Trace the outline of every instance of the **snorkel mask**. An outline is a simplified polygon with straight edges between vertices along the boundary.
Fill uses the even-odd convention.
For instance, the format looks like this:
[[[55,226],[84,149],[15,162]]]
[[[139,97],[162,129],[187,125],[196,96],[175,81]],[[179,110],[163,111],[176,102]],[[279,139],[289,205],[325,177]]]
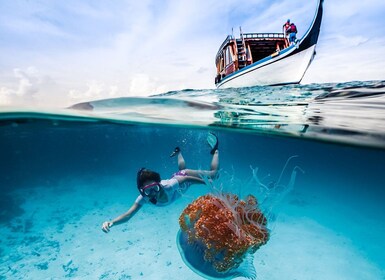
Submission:
[[[144,186],[142,188],[141,183],[141,175],[145,168],[142,168],[138,171],[137,176],[137,186],[140,193],[143,197],[147,197],[151,203],[156,204],[157,202],[156,195],[160,192],[161,188],[161,186],[159,182],[155,182]]]

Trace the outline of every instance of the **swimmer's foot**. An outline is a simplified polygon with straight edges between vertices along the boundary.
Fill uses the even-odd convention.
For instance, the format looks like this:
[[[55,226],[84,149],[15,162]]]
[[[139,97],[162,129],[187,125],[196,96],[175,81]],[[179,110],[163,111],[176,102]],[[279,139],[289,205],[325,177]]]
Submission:
[[[180,148],[178,147],[176,147],[172,153],[171,152],[170,157],[174,157],[175,156],[180,152]]]
[[[211,148],[210,154],[212,154],[213,155],[218,148],[219,142],[217,136],[213,133],[209,132],[208,136],[207,137],[207,141],[209,145]]]

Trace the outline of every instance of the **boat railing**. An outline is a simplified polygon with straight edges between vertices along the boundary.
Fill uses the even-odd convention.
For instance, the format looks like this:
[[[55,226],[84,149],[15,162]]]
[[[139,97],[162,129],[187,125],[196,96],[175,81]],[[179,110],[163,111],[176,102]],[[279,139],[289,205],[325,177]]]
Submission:
[[[228,35],[221,45],[217,53],[216,58],[216,60],[219,55],[220,55],[221,51],[224,47],[230,40],[234,40],[234,36],[232,35]]]
[[[283,33],[243,33],[243,37],[246,39],[263,38],[285,38],[285,37]]]
[[[234,36],[232,35],[228,35],[221,45],[219,49],[220,51],[229,41],[234,39]]]

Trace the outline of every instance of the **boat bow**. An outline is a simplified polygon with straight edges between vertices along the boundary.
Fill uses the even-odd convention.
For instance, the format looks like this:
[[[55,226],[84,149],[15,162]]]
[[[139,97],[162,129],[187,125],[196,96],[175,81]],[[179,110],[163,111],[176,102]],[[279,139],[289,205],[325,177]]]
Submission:
[[[216,56],[217,74],[215,81],[217,88],[242,87],[246,87],[260,85],[271,85],[294,84],[300,83],[305,73],[313,59],[315,54],[315,48],[319,36],[323,12],[323,4],[324,0],[319,0],[314,18],[310,26],[301,39],[297,40],[295,44],[291,45],[282,33],[241,33],[240,39],[236,39],[230,34],[222,44]]]

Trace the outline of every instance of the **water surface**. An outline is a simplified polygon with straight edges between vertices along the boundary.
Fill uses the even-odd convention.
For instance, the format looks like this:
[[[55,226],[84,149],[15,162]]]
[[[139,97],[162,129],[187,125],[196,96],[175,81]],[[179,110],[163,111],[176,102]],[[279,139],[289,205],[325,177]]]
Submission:
[[[92,101],[61,109],[1,108],[0,145],[1,228],[0,255],[2,265],[0,269],[0,279],[50,279],[54,278],[97,279],[180,279],[181,274],[187,279],[202,279],[183,263],[176,245],[176,235],[179,229],[178,218],[183,209],[198,196],[211,192],[209,187],[201,185],[192,186],[183,198],[166,208],[147,205],[128,222],[112,228],[107,235],[100,230],[102,222],[113,218],[126,211],[138,195],[135,176],[140,166],[157,170],[165,179],[177,170],[176,159],[168,156],[175,146],[181,147],[189,168],[208,168],[211,158],[206,140],[208,131],[216,133],[220,140],[221,175],[215,183],[240,196],[249,194],[260,195],[258,184],[252,180],[252,170],[258,168],[258,176],[266,185],[277,181],[288,158],[293,156],[281,178],[287,187],[293,167],[298,166],[305,172],[299,172],[293,188],[273,209],[269,217],[270,241],[254,254],[254,263],[259,279],[385,279],[384,244],[385,224],[383,220],[385,191],[385,108],[384,81],[348,83],[218,90],[189,90],[167,93],[149,98],[126,98]]]

